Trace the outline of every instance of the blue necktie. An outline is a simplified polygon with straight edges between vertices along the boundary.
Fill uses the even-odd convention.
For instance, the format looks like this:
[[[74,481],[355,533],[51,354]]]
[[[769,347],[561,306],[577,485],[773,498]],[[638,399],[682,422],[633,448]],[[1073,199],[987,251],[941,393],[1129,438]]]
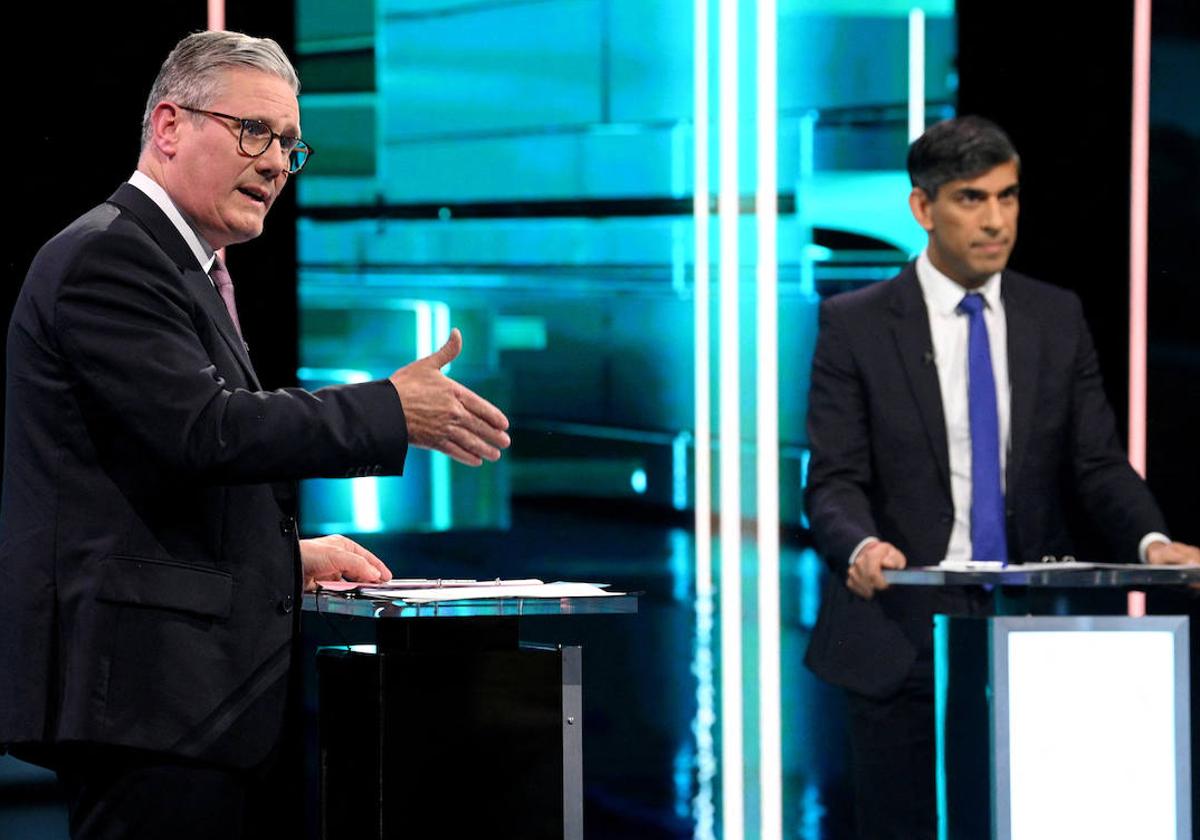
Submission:
[[[969,317],[968,362],[968,402],[972,457],[971,475],[972,479],[971,528],[972,551],[974,560],[1006,561],[1008,557],[1005,523],[1005,504],[1001,481],[999,428],[995,386],[987,327],[983,315],[985,301],[981,294],[967,294],[957,308]]]

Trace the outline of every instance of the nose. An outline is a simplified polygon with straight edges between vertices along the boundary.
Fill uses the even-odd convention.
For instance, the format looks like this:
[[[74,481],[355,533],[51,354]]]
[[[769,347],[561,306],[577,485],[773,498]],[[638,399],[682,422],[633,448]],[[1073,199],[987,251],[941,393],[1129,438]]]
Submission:
[[[287,173],[288,169],[288,156],[277,139],[273,138],[267,149],[255,159],[255,169],[265,177],[274,179],[281,172]]]
[[[985,205],[981,219],[981,226],[986,230],[992,232],[1000,230],[1004,224],[1004,219],[998,198],[994,196],[988,199]]]

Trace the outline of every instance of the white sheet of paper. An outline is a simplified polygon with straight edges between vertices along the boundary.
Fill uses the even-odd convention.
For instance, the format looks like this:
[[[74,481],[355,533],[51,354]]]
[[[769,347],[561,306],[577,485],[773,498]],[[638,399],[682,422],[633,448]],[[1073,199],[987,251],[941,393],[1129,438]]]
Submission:
[[[464,586],[421,589],[391,590],[374,586],[360,588],[359,593],[367,597],[402,597],[405,601],[418,603],[495,598],[558,598],[605,597],[625,594],[605,590],[606,584],[567,582],[542,583],[538,581],[530,582],[514,582],[493,583],[476,586]]]

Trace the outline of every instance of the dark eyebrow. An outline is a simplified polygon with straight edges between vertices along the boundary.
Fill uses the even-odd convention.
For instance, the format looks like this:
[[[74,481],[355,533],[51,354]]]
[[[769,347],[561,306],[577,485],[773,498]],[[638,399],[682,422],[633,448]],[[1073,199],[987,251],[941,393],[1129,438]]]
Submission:
[[[955,198],[978,200],[983,200],[988,198],[989,194],[986,190],[970,187],[964,187],[955,192]],[[1014,183],[997,192],[995,195],[999,198],[1005,198],[1014,196],[1019,193],[1019,184]]]

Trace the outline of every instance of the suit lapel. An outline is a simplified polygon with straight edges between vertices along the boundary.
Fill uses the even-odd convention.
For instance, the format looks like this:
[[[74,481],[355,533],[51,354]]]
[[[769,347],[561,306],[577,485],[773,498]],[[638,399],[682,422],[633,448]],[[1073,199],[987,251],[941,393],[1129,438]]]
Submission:
[[[1013,488],[1026,450],[1034,415],[1040,352],[1040,340],[1035,317],[1022,298],[1018,279],[1007,272],[1003,275],[1001,293],[1004,304],[1007,332],[1010,393],[1010,448],[1007,466],[1007,487]]]
[[[181,273],[185,287],[213,322],[222,338],[233,353],[252,388],[256,390],[261,388],[244,343],[238,334],[223,301],[208,276],[198,265],[195,256],[174,225],[147,194],[125,182],[108,200],[135,217],[176,264]]]
[[[892,305],[892,331],[898,353],[936,461],[939,474],[947,494],[951,492],[947,435],[937,370],[932,358],[932,340],[927,311],[916,276],[914,265],[910,263],[895,281]]]

